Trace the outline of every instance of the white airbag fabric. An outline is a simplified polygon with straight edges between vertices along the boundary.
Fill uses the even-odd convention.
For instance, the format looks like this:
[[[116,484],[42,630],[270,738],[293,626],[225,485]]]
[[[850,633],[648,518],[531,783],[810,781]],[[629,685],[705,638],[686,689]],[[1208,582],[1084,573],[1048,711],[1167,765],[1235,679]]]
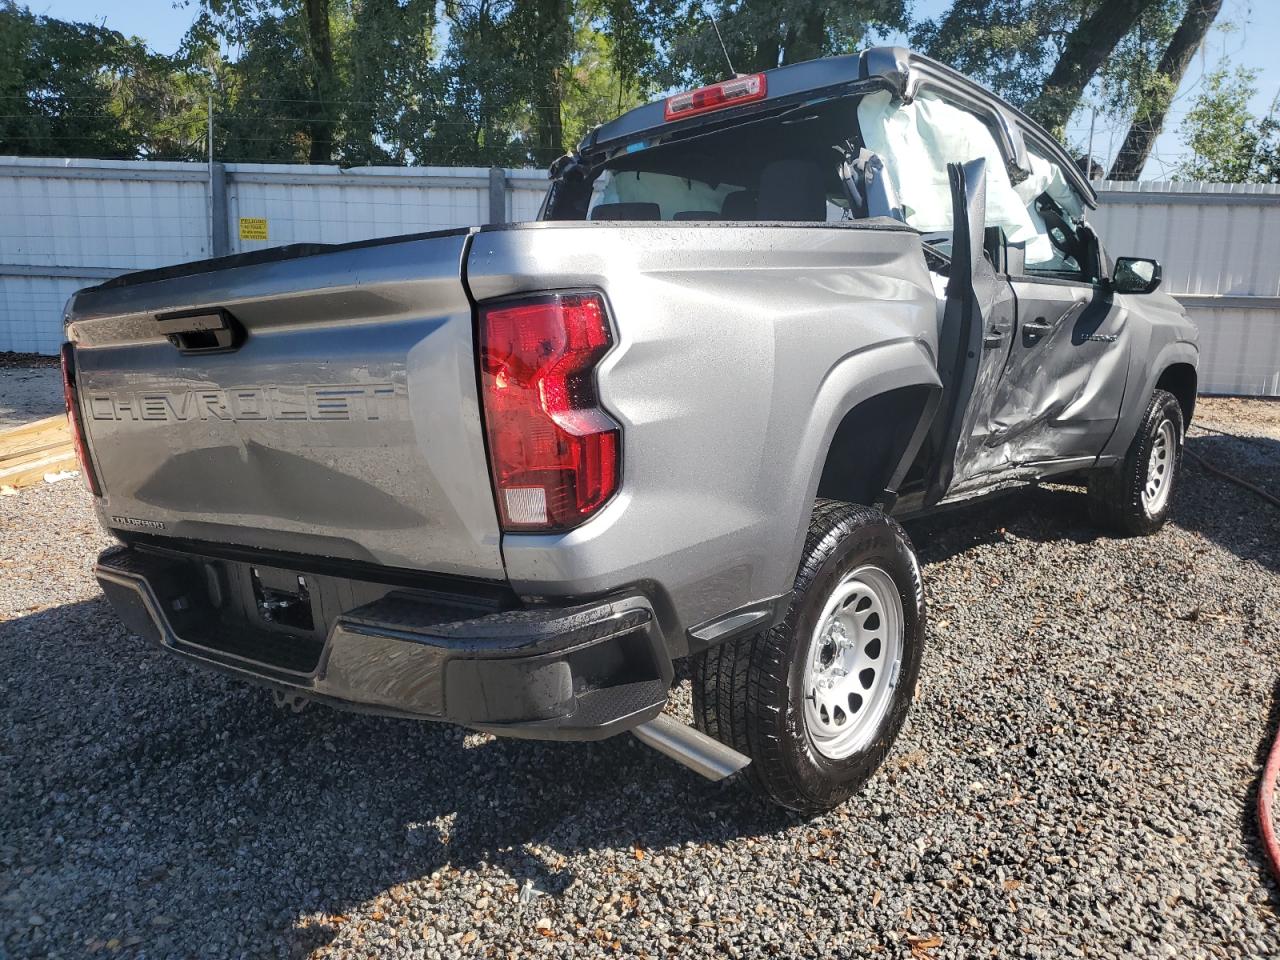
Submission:
[[[1048,236],[1048,227],[1034,205],[1039,196],[1046,194],[1058,203],[1070,217],[1079,217],[1083,212],[1076,195],[1067,184],[1060,167],[1032,151],[1027,151],[1032,174],[1014,188],[1027,206],[1027,210],[1036,231],[1036,236],[1026,242],[1025,259],[1027,264],[1063,263],[1062,257],[1055,251]]]
[[[1002,226],[1010,243],[1028,242],[1036,238],[1036,229],[1023,198],[1011,183],[1003,157],[991,132],[976,115],[946,102],[931,93],[923,92],[910,103],[894,104],[888,91],[881,91],[863,97],[858,106],[858,119],[865,146],[884,159],[886,171],[899,197],[907,223],[923,233],[949,231],[953,228],[951,198],[946,169],[947,163],[965,163],[982,156],[987,162],[987,226]]]

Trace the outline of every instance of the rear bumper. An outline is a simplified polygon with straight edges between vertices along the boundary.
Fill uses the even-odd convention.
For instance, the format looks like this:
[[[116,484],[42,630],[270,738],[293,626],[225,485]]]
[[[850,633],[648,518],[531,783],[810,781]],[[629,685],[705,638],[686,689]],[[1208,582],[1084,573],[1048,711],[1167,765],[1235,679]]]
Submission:
[[[192,662],[334,705],[389,715],[445,721],[507,735],[553,739],[597,739],[627,730],[656,716],[666,702],[673,669],[650,603],[638,594],[561,607],[535,607],[484,613],[457,604],[457,597],[435,599],[424,591],[396,590],[333,617],[316,642],[318,657],[276,656],[269,646],[289,639],[265,624],[208,628],[218,615],[206,609],[206,561],[177,559],[127,548],[113,548],[100,557],[94,573],[117,614],[131,631]]]

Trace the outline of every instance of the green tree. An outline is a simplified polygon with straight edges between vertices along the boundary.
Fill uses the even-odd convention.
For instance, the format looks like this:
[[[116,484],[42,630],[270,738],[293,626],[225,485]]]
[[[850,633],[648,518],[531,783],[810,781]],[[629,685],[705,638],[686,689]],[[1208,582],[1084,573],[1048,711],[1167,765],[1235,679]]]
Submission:
[[[1147,65],[1160,55],[1186,0],[955,0],[941,18],[916,25],[912,41],[929,54],[990,85],[997,92],[1023,108],[1050,130],[1061,133],[1091,83],[1103,79],[1109,105],[1129,115],[1139,80],[1151,72]]]
[[[119,84],[148,59],[144,46],[117,32],[91,24],[68,22],[36,15],[8,0],[0,0],[0,153],[131,158],[141,154],[136,131],[121,122],[121,104],[115,96]]]
[[[581,13],[576,28],[564,89],[563,108],[563,134],[566,147],[575,146],[592,128],[644,102],[648,91],[635,72],[629,72],[621,66],[617,40],[605,29],[605,25]]]
[[[1177,179],[1227,183],[1280,183],[1280,126],[1274,118],[1274,108],[1267,117],[1259,118],[1250,112],[1249,104],[1256,91],[1257,71],[1241,67],[1230,72],[1224,64],[1206,76],[1191,108],[1183,120],[1179,131],[1191,156],[1178,167]]]
[[[516,66],[516,49],[509,22],[512,0],[451,0],[444,6],[449,28],[448,41],[441,61],[434,72],[436,80],[428,108],[422,113],[409,150],[418,163],[444,164],[519,164],[527,161],[528,146],[521,132],[522,121],[528,121],[528,106],[520,101],[528,86]]]
[[[1082,8],[1081,0],[955,0],[940,18],[917,23],[912,34],[912,43],[927,54],[986,84],[1015,104],[1024,105],[1038,96],[1052,63],[1061,52],[1062,40],[1078,25]]]
[[[320,163],[331,162],[341,97],[338,87],[328,0],[287,0],[279,5],[268,0],[202,0],[202,9],[188,35],[184,52],[200,51],[207,55],[223,46],[240,51],[240,55],[220,70],[221,153],[226,158]]]
[[[654,88],[656,72],[653,63],[664,8],[600,0],[456,0],[445,6],[450,38],[435,74],[433,107],[422,114],[412,153],[436,163],[546,165],[571,148],[585,131],[637,103]]]
[[[350,101],[340,126],[338,151],[345,163],[407,163],[410,157],[406,147],[420,127],[420,117],[431,110],[433,89],[439,78],[435,72],[437,13],[435,0],[365,0],[353,6],[350,26],[338,36],[339,63],[348,50],[345,93]]]
[[[1153,144],[1162,131],[1167,112],[1195,53],[1199,50],[1209,29],[1221,10],[1223,0],[1188,0],[1183,16],[1160,56],[1158,64],[1135,85],[1139,90],[1131,124],[1110,171],[1109,178],[1113,180],[1136,180],[1149,158]]]
[[[716,0],[710,4],[692,0],[666,18],[666,30],[670,36],[667,69],[663,78],[673,85],[721,80],[730,75],[725,50],[736,72],[754,72],[834,54],[852,52],[862,46],[868,34],[878,30],[905,30],[909,24],[906,0],[856,0],[836,5],[814,0]]]
[[[532,115],[533,126],[532,159],[537,165],[547,165],[564,153],[563,112],[570,55],[575,41],[573,0],[518,0],[512,6],[506,26],[511,38],[518,83]]]

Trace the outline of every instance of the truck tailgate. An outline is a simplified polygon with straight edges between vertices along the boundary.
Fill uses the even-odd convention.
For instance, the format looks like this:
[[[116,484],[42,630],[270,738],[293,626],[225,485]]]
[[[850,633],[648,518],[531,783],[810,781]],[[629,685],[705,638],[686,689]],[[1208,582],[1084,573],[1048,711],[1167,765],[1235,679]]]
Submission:
[[[469,234],[460,231],[290,253],[280,251],[140,275],[79,292],[69,307],[69,336],[75,343],[81,408],[104,499],[98,504],[108,525],[118,530],[376,563],[395,567],[490,578],[502,577],[499,539],[479,412],[471,308],[460,276]],[[242,330],[234,349],[220,349],[202,334],[175,343],[165,334],[185,325],[166,321],[173,314],[221,317]]]

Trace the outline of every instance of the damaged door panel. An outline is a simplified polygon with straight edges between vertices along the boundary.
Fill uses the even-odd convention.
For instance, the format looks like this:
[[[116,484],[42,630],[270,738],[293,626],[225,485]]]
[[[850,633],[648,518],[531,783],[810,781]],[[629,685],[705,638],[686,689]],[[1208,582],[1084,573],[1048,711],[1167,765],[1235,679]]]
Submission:
[[[1113,431],[1118,417],[1128,368],[1127,312],[1116,304],[1111,294],[1100,286],[1015,276],[1011,284],[1017,300],[1017,327],[992,409],[987,444],[992,452],[992,467],[1096,457]]]
[[[942,500],[953,485],[963,482],[982,470],[981,445],[982,431],[975,426],[986,421],[1007,352],[1012,323],[1012,296],[1007,279],[998,276],[985,253],[986,215],[986,161],[981,157],[964,164],[948,164],[953,220],[952,255],[939,337],[938,366],[943,385],[943,400],[930,434],[928,455],[932,463],[925,492],[925,505],[933,505]]]

